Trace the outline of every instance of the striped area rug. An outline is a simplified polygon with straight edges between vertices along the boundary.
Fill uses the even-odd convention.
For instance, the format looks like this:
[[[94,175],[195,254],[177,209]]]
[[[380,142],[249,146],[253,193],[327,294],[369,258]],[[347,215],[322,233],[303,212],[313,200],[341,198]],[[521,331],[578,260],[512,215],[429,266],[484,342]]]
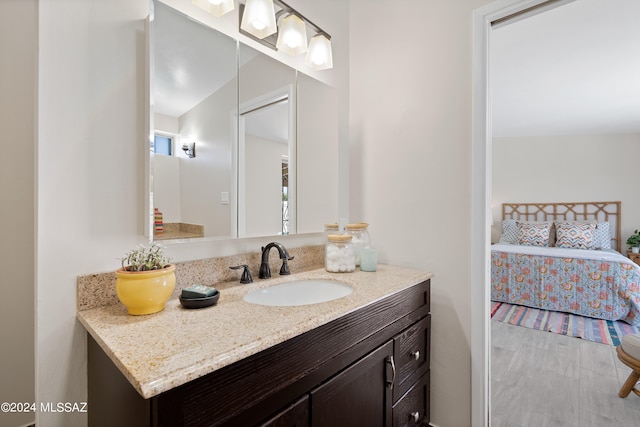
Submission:
[[[616,346],[620,344],[620,340],[623,335],[640,333],[640,329],[621,321],[613,321],[597,319],[564,313],[538,309],[498,302],[492,302],[491,319],[510,324],[584,339],[600,343]]]

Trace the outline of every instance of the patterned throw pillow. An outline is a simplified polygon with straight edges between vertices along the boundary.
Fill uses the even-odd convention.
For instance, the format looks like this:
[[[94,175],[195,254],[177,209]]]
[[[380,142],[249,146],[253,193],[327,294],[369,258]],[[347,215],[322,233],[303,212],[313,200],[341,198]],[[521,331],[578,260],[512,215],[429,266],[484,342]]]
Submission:
[[[585,249],[594,249],[596,224],[580,223],[570,223],[556,222],[556,233],[557,237],[556,246],[564,248]]]
[[[518,245],[536,246],[549,247],[551,225],[553,224],[549,222],[533,223],[516,221],[518,232]]]
[[[507,219],[502,221],[503,230],[502,234],[500,238],[499,243],[503,243],[516,244],[518,243],[518,230],[516,224],[516,220],[512,219]]]
[[[597,222],[594,238],[594,247],[597,249],[611,249],[611,241],[610,226],[608,222]]]

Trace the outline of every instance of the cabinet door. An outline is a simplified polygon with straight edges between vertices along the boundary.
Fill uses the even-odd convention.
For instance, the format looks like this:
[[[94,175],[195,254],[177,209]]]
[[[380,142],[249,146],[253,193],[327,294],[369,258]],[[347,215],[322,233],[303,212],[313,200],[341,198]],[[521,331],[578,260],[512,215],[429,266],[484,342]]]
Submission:
[[[393,342],[389,341],[350,366],[311,392],[311,426],[316,427],[372,427],[383,426],[392,427],[392,392],[391,385],[393,381]]]
[[[309,427],[309,400],[308,395],[306,395],[292,404],[265,422],[259,425],[261,427]]]

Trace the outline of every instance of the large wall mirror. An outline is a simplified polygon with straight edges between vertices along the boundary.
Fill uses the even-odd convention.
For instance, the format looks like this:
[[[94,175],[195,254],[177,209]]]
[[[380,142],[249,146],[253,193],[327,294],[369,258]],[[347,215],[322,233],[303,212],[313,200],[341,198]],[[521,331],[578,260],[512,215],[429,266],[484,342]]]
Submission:
[[[209,27],[156,0],[154,7],[154,17],[150,24],[150,85],[151,111],[150,124],[154,141],[151,145],[149,188],[150,211],[148,217],[154,240],[224,239],[321,232],[324,224],[338,220],[338,97],[335,89]]]

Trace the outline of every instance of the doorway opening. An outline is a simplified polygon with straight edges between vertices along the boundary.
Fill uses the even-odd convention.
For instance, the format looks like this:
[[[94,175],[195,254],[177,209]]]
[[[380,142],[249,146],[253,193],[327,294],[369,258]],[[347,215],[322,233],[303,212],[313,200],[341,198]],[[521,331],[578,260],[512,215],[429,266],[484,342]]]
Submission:
[[[573,0],[508,0],[494,2],[474,11],[473,22],[473,92],[472,135],[472,225],[471,276],[476,281],[471,288],[471,301],[482,301],[482,304],[472,304],[471,321],[471,365],[472,427],[490,425],[491,410],[490,363],[491,354],[490,319],[490,276],[491,214],[491,169],[492,138],[489,75],[489,56],[492,25],[504,25],[511,20],[525,18]]]
[[[293,123],[295,103],[291,86],[287,86],[240,106],[239,121],[237,174],[238,184],[238,237],[244,237],[288,234],[295,231],[295,210],[294,171],[289,161],[295,153],[295,135]]]

